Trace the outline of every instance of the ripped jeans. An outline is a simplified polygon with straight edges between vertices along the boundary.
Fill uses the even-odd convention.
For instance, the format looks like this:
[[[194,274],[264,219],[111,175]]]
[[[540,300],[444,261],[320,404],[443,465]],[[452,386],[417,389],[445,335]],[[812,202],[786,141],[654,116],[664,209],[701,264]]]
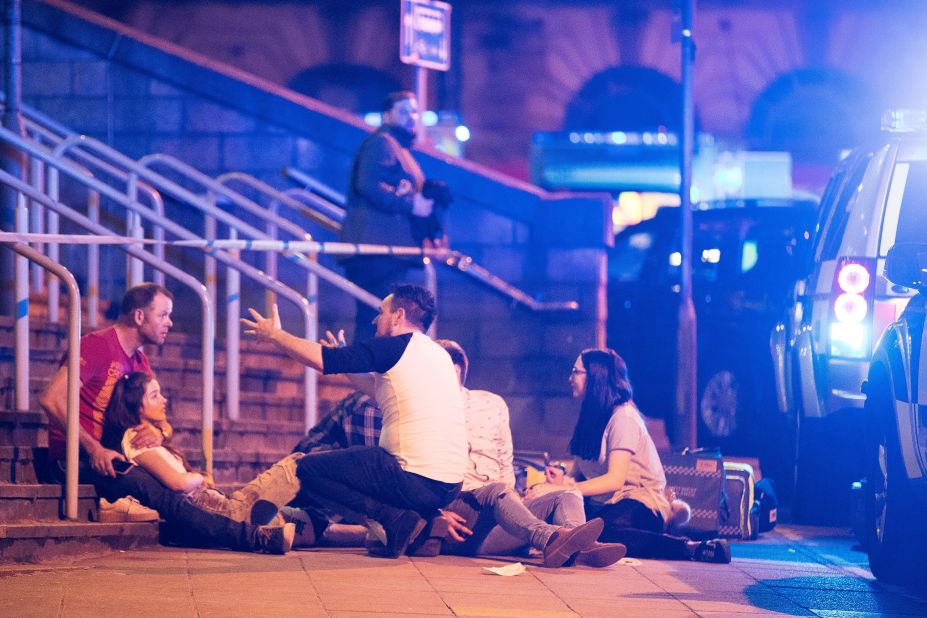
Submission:
[[[582,500],[573,492],[554,492],[525,502],[516,490],[501,483],[492,483],[470,491],[465,491],[446,508],[464,517],[474,534],[462,544],[447,538],[441,550],[447,553],[471,555],[510,555],[524,552],[530,547],[543,550],[553,533],[562,527],[571,528],[585,523]]]

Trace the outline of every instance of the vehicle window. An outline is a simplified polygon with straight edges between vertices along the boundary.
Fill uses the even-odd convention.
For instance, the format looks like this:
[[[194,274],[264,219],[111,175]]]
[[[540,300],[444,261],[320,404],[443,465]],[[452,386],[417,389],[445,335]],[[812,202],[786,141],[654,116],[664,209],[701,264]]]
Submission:
[[[859,158],[851,163],[844,177],[844,182],[835,190],[833,203],[828,213],[823,216],[828,217],[817,231],[817,239],[818,245],[815,252],[818,261],[831,260],[836,258],[842,241],[845,228],[849,217],[851,204],[865,173],[868,163],[871,158],[871,154]],[[822,204],[826,203],[822,198]]]
[[[635,282],[639,279],[640,274],[655,240],[655,233],[646,231],[641,231],[618,236],[615,240],[617,246],[612,250],[609,260],[609,279],[618,282]]]
[[[889,203],[886,209],[886,216],[883,227],[880,253],[884,256],[894,243],[921,242],[927,241],[927,162],[923,161],[898,162],[893,173],[892,184],[889,194]],[[891,202],[900,198],[899,208],[893,208]]]
[[[738,237],[737,224],[729,222],[708,222],[706,223],[696,223],[693,228],[693,249],[692,272],[693,285],[717,283],[724,272],[733,268],[729,265],[734,258],[731,237]],[[664,257],[659,273],[663,283],[674,285],[679,283],[681,259],[678,236],[675,240],[673,251]]]
[[[784,302],[800,272],[805,253],[802,245],[808,242],[804,235],[805,228],[797,216],[795,221],[755,221],[747,231],[741,250],[739,287],[743,289],[747,299],[764,305],[772,303],[777,305]]]

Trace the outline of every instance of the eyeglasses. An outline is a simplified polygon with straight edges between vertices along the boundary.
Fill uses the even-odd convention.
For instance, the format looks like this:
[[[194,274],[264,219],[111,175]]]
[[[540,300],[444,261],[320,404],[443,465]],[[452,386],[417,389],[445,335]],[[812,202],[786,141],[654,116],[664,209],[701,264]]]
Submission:
[[[571,370],[570,374],[571,376],[576,375],[583,374],[587,373],[587,371],[582,369],[579,369],[575,367],[574,366]]]

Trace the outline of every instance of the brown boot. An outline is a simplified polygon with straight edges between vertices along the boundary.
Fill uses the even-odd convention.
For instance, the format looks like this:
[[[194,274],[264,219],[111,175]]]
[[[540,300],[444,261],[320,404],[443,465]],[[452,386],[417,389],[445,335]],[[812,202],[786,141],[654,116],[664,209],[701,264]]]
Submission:
[[[544,566],[550,568],[556,568],[561,566],[578,553],[592,548],[604,528],[604,521],[600,518],[595,518],[573,529],[561,528],[552,535],[543,551],[544,561]]]
[[[284,506],[294,499],[300,489],[300,483],[296,473],[296,467],[299,459],[303,457],[304,453],[294,453],[276,463],[238,491],[233,492],[229,500],[230,511],[229,516],[232,520],[259,525],[264,525],[272,521],[280,507]]]
[[[620,543],[602,543],[596,542],[590,549],[582,550],[576,555],[575,564],[581,566],[586,566],[600,568],[609,566],[624,558],[627,553],[627,547]]]

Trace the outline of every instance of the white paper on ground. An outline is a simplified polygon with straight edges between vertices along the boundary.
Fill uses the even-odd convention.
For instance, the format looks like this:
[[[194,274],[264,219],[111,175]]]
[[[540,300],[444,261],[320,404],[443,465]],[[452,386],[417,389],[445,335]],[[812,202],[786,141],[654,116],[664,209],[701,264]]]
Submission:
[[[497,567],[483,567],[484,570],[497,575],[504,576],[516,576],[526,572],[526,567],[520,562]]]

